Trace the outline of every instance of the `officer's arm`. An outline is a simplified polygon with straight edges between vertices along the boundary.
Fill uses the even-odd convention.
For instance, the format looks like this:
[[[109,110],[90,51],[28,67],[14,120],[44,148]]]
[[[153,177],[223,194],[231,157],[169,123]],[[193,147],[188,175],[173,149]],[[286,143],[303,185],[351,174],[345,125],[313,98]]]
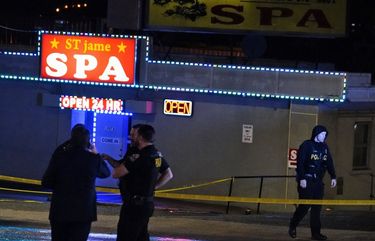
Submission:
[[[167,183],[173,178],[173,174],[170,168],[167,168],[164,172],[163,171],[159,177],[158,177],[155,187],[155,189],[158,189],[163,186]]]
[[[298,183],[299,181],[305,179],[305,176],[304,163],[308,157],[307,158],[308,152],[307,144],[305,141],[299,148],[297,154],[297,166],[296,171],[297,179]]]
[[[305,175],[305,167],[304,169],[306,159],[308,158],[308,153],[307,142],[304,142],[299,148],[298,152],[297,153],[297,163],[296,174],[297,178],[296,178],[300,187],[305,188],[307,187],[307,181]]]
[[[53,154],[51,158],[48,166],[42,178],[41,185],[46,188],[53,189],[54,187],[56,182],[57,170],[57,160],[59,153],[58,148]]]
[[[110,176],[110,171],[107,165],[100,155],[98,153],[96,156],[98,159],[98,168],[97,177],[102,178],[106,178]]]
[[[336,186],[337,182],[336,179],[336,175],[334,166],[332,157],[330,152],[327,146],[328,156],[327,165],[327,169],[330,175],[331,179],[331,188],[337,187]]]
[[[328,153],[327,164],[327,170],[330,175],[331,179],[336,179],[336,175],[334,166],[332,157],[330,152],[328,148],[327,149]]]
[[[114,168],[113,170],[112,177],[115,178],[119,178],[124,176],[128,174],[129,172],[129,171],[125,166],[124,164],[120,164],[120,165]]]
[[[115,168],[116,167],[118,167],[121,163],[121,159],[120,161],[116,160],[112,157],[107,154],[103,153],[102,155],[101,153],[101,157],[105,160],[108,161],[108,162],[111,166]]]
[[[43,187],[53,189],[55,185],[56,179],[56,168],[52,161],[51,161],[42,178],[42,179],[41,183]]]

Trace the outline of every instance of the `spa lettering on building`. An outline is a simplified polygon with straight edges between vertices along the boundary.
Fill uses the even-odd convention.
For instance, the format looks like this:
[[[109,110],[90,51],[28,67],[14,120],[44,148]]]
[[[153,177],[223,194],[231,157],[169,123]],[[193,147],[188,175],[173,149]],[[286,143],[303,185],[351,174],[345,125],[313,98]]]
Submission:
[[[262,0],[256,1],[246,0],[229,0],[207,1],[203,0],[195,1],[170,1],[150,0],[148,16],[148,25],[152,28],[187,28],[190,30],[232,31],[237,30],[244,31],[279,32],[287,32],[325,35],[344,35],[346,23],[346,0],[335,1],[333,0]]]
[[[110,38],[78,36],[43,34],[42,39],[41,64],[41,77],[48,78],[94,82],[125,84],[134,84],[135,50],[135,39]]]

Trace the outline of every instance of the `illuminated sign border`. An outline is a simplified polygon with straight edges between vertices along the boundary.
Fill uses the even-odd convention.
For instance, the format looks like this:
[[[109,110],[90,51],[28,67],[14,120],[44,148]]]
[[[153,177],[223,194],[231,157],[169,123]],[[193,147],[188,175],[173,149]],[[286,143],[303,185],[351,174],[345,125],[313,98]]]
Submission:
[[[44,78],[67,79],[78,81],[113,83],[119,83],[131,85],[135,84],[136,68],[136,62],[137,40],[134,38],[112,38],[99,36],[56,34],[50,34],[44,33],[39,35],[39,41],[38,45],[39,51],[39,63],[40,67],[39,77]]]
[[[124,109],[123,105],[123,101],[121,99],[105,98],[90,97],[82,96],[77,96],[61,95],[59,99],[59,105],[61,109],[69,109],[87,111],[92,111],[102,113],[114,114],[119,113],[123,113],[123,109]],[[63,103],[64,98],[75,99],[79,99],[87,101],[88,108],[72,107],[65,107]],[[119,105],[120,111],[107,110],[99,109],[99,106],[102,105],[104,106],[103,102],[105,102],[105,106],[107,107],[107,102],[109,101],[113,102],[114,101],[119,102]],[[94,106],[98,106],[98,108],[94,108]]]
[[[132,85],[108,83],[101,83],[77,81],[57,79],[50,79],[37,77],[9,75],[0,74],[0,79],[13,79],[35,81],[53,82],[73,84],[80,84],[106,86],[120,87],[155,90],[162,90],[184,92],[210,94],[248,97],[292,100],[313,101],[344,102],[346,98],[347,78],[347,74],[344,72],[322,71],[302,70],[289,69],[248,66],[228,65],[201,63],[184,62],[176,61],[171,61],[153,60],[149,59],[150,39],[148,36],[128,35],[95,34],[91,33],[59,32],[61,31],[46,31],[42,30],[38,32],[38,46],[37,53],[25,53],[6,51],[0,53],[5,55],[28,56],[32,57],[36,56],[40,56],[40,52],[41,34],[62,34],[84,36],[112,37],[121,38],[132,38],[146,40],[146,47],[145,59],[146,63],[151,64],[181,65],[184,66],[195,66],[211,68],[217,68],[241,70],[248,70],[264,72],[278,72],[297,73],[311,75],[326,75],[343,76],[343,90],[341,98],[329,98],[305,96],[274,94],[247,92],[224,90],[202,89],[166,86],[146,85],[142,85],[136,84]]]
[[[164,99],[163,104],[163,112],[165,115],[180,116],[190,117],[192,116],[193,108],[192,110],[193,106],[192,108],[193,102],[191,101],[184,100],[168,99]],[[190,114],[176,113],[166,112],[166,107],[167,103],[166,103],[167,101],[171,102],[188,103],[190,104]]]

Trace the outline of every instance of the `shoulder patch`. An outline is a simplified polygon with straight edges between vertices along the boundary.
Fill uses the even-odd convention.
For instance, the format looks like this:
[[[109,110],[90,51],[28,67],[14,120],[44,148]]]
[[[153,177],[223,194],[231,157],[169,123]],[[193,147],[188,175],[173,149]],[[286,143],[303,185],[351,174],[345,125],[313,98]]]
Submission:
[[[160,157],[153,160],[155,160],[155,165],[157,168],[161,167],[162,160]]]

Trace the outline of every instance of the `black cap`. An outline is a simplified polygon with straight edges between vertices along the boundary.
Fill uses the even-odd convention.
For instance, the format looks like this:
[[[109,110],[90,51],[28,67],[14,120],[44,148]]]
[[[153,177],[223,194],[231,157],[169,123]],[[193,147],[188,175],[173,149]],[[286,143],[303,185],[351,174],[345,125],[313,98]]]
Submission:
[[[314,140],[316,136],[323,132],[326,132],[327,134],[326,136],[328,136],[328,134],[327,128],[321,125],[318,125],[314,127],[312,131],[311,140]]]

